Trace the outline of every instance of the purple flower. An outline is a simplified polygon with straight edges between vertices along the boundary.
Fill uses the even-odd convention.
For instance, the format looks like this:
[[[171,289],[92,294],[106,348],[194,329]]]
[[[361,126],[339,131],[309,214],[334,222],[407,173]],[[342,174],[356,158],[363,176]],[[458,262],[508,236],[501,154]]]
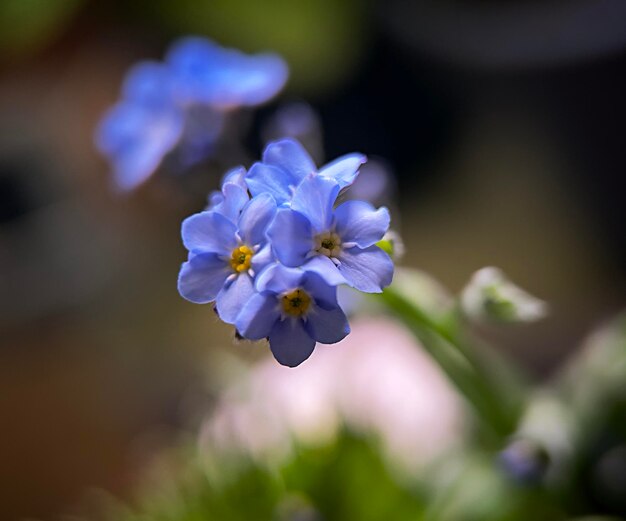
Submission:
[[[376,245],[389,227],[390,218],[386,208],[375,209],[368,203],[360,201],[348,201],[333,209],[340,187],[334,180],[323,176],[309,175],[300,183],[295,191],[289,208],[280,208],[268,231],[274,253],[281,263],[290,267],[305,266],[314,259],[318,273],[330,283],[339,273],[345,283],[361,291],[372,293],[382,292],[382,288],[390,284],[393,276],[393,263],[389,256]]]
[[[207,303],[216,301],[216,309],[221,319],[228,323],[233,323],[242,307],[255,293],[253,281],[257,273],[273,260],[270,247],[267,243],[266,229],[276,213],[276,204],[270,194],[263,194],[247,201],[238,208],[241,203],[235,189],[237,185],[233,183],[226,183],[223,201],[221,211],[217,209],[202,212],[185,219],[182,226],[182,236],[184,245],[189,251],[189,260],[182,265],[178,281],[178,290],[183,297],[195,303]],[[231,202],[229,197],[233,194],[237,200]],[[233,188],[232,194],[226,188]]]
[[[262,193],[271,193],[279,206],[285,206],[289,204],[297,187],[308,175],[313,174],[335,181],[341,189],[351,185],[357,177],[359,168],[367,160],[364,155],[357,153],[347,154],[328,164],[318,170],[310,156],[299,142],[293,139],[285,139],[268,144],[263,154],[262,162],[257,162],[250,168],[246,179],[250,192],[253,196]]]
[[[314,272],[273,264],[265,269],[257,278],[256,285],[258,292],[247,301],[236,320],[235,325],[240,334],[245,338],[253,340],[268,338],[271,350],[277,361],[283,365],[294,367],[300,364],[310,356],[314,349],[316,342],[331,344],[342,340],[350,331],[346,316],[337,303],[336,288],[328,283]]]

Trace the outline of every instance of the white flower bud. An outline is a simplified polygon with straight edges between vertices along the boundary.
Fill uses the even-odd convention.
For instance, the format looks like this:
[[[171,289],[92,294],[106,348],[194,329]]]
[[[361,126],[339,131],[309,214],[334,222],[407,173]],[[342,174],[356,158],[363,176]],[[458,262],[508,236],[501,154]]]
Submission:
[[[503,322],[530,322],[538,320],[546,316],[549,308],[545,302],[529,294],[508,280],[501,270],[494,267],[486,267],[475,272],[470,281],[461,293],[460,301],[463,312],[470,318],[480,321]]]

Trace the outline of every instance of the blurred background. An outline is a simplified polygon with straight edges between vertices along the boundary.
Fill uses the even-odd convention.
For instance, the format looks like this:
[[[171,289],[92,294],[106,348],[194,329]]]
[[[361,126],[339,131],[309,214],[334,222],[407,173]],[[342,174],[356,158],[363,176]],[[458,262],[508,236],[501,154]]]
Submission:
[[[588,332],[626,305],[626,182],[626,4],[619,0],[402,1],[398,0],[270,0],[95,1],[91,0],[1,0],[0,13],[0,519],[14,520],[26,518],[53,519],[78,507],[89,489],[102,489],[126,499],[155,452],[177,442],[181,431],[196,432],[222,389],[241,367],[268,356],[266,348],[233,341],[233,331],[218,321],[208,306],[195,306],[180,298],[175,287],[178,269],[186,254],[178,235],[181,219],[202,209],[209,190],[215,188],[222,172],[213,167],[197,168],[186,177],[160,173],[134,193],[122,196],[112,190],[108,163],[93,149],[92,133],[103,112],[117,99],[124,72],[138,59],[161,59],[169,43],[181,35],[199,34],[247,52],[276,51],[290,64],[291,76],[285,93],[258,111],[241,114],[244,151],[232,161],[249,166],[267,140],[294,129],[279,118],[302,118],[310,149],[319,164],[353,150],[367,154],[384,173],[385,195],[394,209],[394,228],[402,234],[406,252],[403,264],[429,272],[453,292],[462,288],[474,270],[486,265],[500,266],[518,284],[550,303],[551,317],[535,325],[488,331],[490,338],[538,383],[554,372]],[[332,367],[341,350],[323,350],[324,363]],[[439,425],[446,433],[462,426],[452,417]],[[453,392],[434,375],[443,392]]]

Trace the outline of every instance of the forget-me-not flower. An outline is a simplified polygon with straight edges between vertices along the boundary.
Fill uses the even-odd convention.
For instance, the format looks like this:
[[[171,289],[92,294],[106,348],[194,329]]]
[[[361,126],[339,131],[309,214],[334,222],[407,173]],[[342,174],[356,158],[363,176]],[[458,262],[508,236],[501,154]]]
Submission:
[[[112,165],[115,184],[122,190],[130,190],[140,185],[156,170],[165,156],[175,147],[182,137],[185,125],[185,115],[176,104],[173,97],[173,79],[169,70],[165,65],[155,62],[143,62],[134,66],[126,76],[122,90],[122,100],[112,107],[105,115],[97,129],[95,138],[98,149],[109,158]]]
[[[311,355],[317,342],[331,344],[342,340],[350,331],[346,316],[337,303],[336,287],[329,284],[316,273],[296,268],[288,268],[276,263],[264,270],[257,278],[256,285],[258,292],[247,301],[236,320],[235,325],[239,333],[245,338],[253,340],[268,339],[272,353],[279,363],[292,367],[299,365]]]
[[[176,81],[176,97],[182,105],[200,104],[210,106],[221,111],[225,111],[241,107],[259,105],[273,98],[285,85],[288,75],[288,68],[283,59],[272,53],[262,53],[254,55],[248,55],[234,49],[224,48],[205,38],[197,37],[185,37],[172,44],[166,56],[166,61],[171,68]]]
[[[296,366],[309,357],[317,342],[331,344],[342,340],[350,331],[345,313],[337,299],[337,287],[346,284],[364,292],[379,292],[391,282],[394,267],[390,257],[377,245],[389,228],[389,214],[386,208],[376,209],[364,201],[348,201],[334,208],[339,192],[354,180],[365,157],[359,154],[351,154],[318,171],[298,143],[292,140],[282,140],[267,146],[262,163],[257,163],[257,171],[263,170],[267,182],[265,187],[243,167],[234,168],[224,176],[220,190],[210,194],[207,210],[186,219],[182,227],[183,241],[190,253],[179,274],[179,293],[194,303],[215,302],[218,314],[226,323],[234,324],[241,337],[252,340],[268,339],[275,358],[283,365]]]
[[[214,211],[223,215],[236,223],[244,206],[250,198],[245,181],[246,169],[240,166],[230,170],[224,176],[221,183],[221,190],[212,191],[209,195],[208,200],[208,206],[205,210]]]
[[[294,267],[306,265],[310,258],[318,262],[318,272],[328,281],[333,280],[339,272],[347,284],[361,291],[372,293],[382,292],[382,288],[390,284],[393,276],[393,262],[387,254],[375,244],[381,240],[389,227],[390,219],[387,209],[383,207],[377,210],[368,203],[361,201],[348,201],[333,209],[341,186],[331,178],[318,175],[309,175],[300,183],[295,191],[289,208],[280,208],[268,231],[274,252],[279,261],[287,266]]]
[[[344,188],[352,184],[358,175],[359,167],[366,162],[366,158],[363,154],[355,153],[345,155],[326,165],[318,170],[310,156],[299,142],[293,139],[284,139],[269,144],[264,150],[262,161],[256,163],[249,169],[246,180],[250,192],[253,196],[262,193],[271,193],[279,206],[284,206],[289,204],[298,185],[308,176],[312,174],[334,180],[340,188]]]
[[[190,37],[179,40],[172,45],[164,62],[142,62],[131,69],[125,80],[120,101],[106,113],[96,132],[96,146],[112,163],[115,183],[122,190],[131,190],[148,179],[161,164],[165,157],[173,151],[177,152],[177,161],[183,166],[189,166],[204,159],[212,153],[221,134],[226,112],[236,108],[254,106],[269,100],[279,92],[286,82],[288,71],[285,63],[278,55],[269,54],[247,55],[235,50],[223,48],[204,38]]]
[[[186,219],[182,226],[182,236],[184,245],[189,251],[189,260],[182,265],[178,281],[178,290],[183,297],[195,303],[207,303],[215,301],[218,315],[225,322],[233,324],[242,307],[255,293],[253,281],[257,273],[272,261],[271,249],[267,243],[266,228],[273,218],[276,211],[276,205],[271,195],[263,194],[248,201],[238,210],[239,201],[232,202],[231,209],[237,209],[231,213],[214,210],[201,212]],[[229,193],[225,192],[224,202],[230,204]],[[237,187],[233,182],[228,186]]]

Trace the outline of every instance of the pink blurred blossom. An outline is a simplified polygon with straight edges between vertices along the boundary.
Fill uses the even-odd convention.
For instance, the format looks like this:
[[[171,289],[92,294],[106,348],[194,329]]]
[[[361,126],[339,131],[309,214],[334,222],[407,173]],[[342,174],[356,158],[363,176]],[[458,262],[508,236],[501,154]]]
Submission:
[[[409,470],[421,467],[458,442],[462,435],[463,423],[461,402],[449,383],[412,336],[402,326],[388,318],[362,317],[353,321],[351,334],[344,340],[332,346],[318,346],[313,356],[303,365],[293,369],[283,367],[270,358],[253,368],[246,379],[235,382],[227,390],[203,429],[201,438],[203,443],[209,443],[219,451],[242,451],[260,459],[271,460],[289,455],[294,442],[310,445],[331,442],[343,423],[354,431],[378,437],[391,461]]]

